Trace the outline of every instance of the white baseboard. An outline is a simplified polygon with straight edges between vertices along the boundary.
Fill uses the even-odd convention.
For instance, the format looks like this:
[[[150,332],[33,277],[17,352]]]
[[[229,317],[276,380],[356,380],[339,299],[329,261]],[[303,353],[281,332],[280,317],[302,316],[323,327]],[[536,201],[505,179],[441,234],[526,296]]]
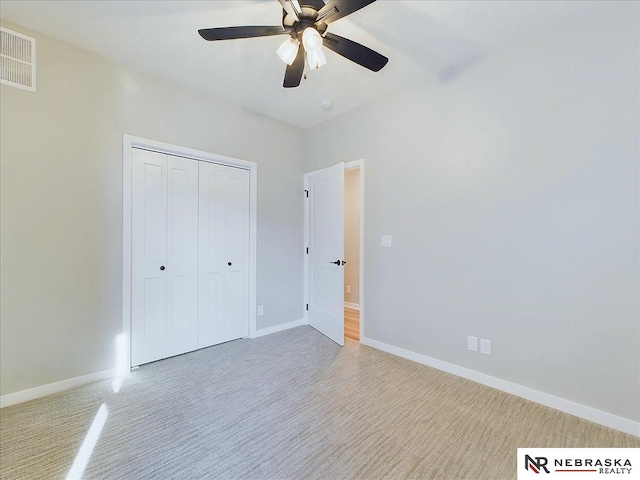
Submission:
[[[256,332],[249,338],[257,338],[262,336],[269,335],[275,333],[307,324],[305,319],[298,320],[265,328],[254,331]]]
[[[45,385],[1,396],[0,397],[0,408],[6,407],[42,397],[70,389],[90,383],[114,377],[116,370],[110,369]],[[249,338],[256,338],[307,324],[306,320],[303,319],[258,330]]]
[[[73,378],[68,379],[53,383],[1,396],[0,397],[0,408],[2,408],[42,397],[70,389],[90,383],[114,377],[115,371],[110,369]]]
[[[344,303],[344,307],[359,311],[359,304],[348,302],[345,301]]]
[[[562,398],[558,397],[463,367],[436,359],[391,345],[367,338],[361,338],[360,342],[370,347],[450,373],[505,392],[555,409],[635,436],[640,438],[640,423],[605,412]]]

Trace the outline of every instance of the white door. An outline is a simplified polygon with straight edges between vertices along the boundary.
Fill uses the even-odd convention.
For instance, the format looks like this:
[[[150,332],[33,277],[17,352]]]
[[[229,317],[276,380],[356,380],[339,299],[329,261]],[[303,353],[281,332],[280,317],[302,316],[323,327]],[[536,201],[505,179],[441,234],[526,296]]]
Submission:
[[[249,170],[227,167],[227,226],[226,245],[227,263],[226,267],[227,299],[227,315],[225,327],[225,337],[229,340],[249,336],[249,300],[248,296],[249,276],[249,217],[250,207]]]
[[[168,156],[167,264],[165,270],[167,278],[167,349],[166,356],[173,356],[197,349],[198,241],[198,161],[180,157]]]
[[[132,156],[132,365],[138,365],[166,357],[167,330],[166,326],[167,302],[167,169],[168,163],[166,155],[145,150],[133,149]]]
[[[307,212],[308,226],[307,237],[309,250],[308,257],[307,281],[308,289],[308,307],[307,318],[310,325],[340,345],[344,345],[344,297],[343,293],[344,269],[344,163],[340,163],[335,166],[305,175],[308,194]]]
[[[198,201],[198,161],[133,148],[132,160],[132,366],[191,351],[197,348],[197,295]]]
[[[249,171],[201,161],[199,182],[199,292],[198,333],[198,347],[201,348],[239,338],[248,336],[248,319],[249,198]]]

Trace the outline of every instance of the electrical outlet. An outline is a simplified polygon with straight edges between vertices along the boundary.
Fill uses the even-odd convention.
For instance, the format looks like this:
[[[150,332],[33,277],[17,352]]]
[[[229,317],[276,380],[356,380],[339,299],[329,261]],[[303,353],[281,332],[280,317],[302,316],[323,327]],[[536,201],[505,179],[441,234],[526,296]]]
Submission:
[[[352,286],[348,285],[346,287],[346,293],[349,293],[347,294],[351,293],[351,287]]]
[[[478,338],[474,336],[468,336],[467,339],[467,346],[468,350],[477,352],[478,350]]]
[[[258,316],[262,316],[264,312],[264,310],[263,305],[259,305],[257,308],[257,314]]]
[[[491,341],[486,339],[481,339],[480,344],[480,353],[487,355],[491,355]]]

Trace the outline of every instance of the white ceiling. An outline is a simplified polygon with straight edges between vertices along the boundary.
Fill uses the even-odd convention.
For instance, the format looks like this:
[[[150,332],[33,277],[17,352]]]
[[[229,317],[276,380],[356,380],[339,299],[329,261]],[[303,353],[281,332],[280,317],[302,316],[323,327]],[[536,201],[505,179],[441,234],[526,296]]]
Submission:
[[[366,45],[390,58],[388,65],[375,74],[327,50],[328,64],[310,74],[297,89],[283,89],[282,84],[285,65],[274,53],[285,37],[280,36],[206,43],[196,32],[201,28],[241,25],[280,25],[281,8],[277,0],[151,1],[20,1],[1,0],[0,15],[3,19],[106,56],[130,67],[161,76],[183,85],[301,128],[307,128],[416,82],[433,83],[445,80],[450,72],[517,36],[542,28],[553,22],[566,21],[595,2],[563,1],[470,1],[380,0],[353,14],[330,25],[329,31]],[[319,102],[329,98],[334,104],[333,112],[322,112]]]

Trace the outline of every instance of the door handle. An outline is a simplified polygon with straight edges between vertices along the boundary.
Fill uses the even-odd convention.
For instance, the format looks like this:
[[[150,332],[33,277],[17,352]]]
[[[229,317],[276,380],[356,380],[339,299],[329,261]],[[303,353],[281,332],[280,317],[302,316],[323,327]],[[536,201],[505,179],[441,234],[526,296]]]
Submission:
[[[160,266],[160,270],[163,271],[165,270],[165,266]]]
[[[341,260],[336,260],[338,261],[330,262],[329,263],[335,264],[339,266],[341,264],[340,261]]]
[[[232,262],[228,262],[228,266],[232,266]]]
[[[346,261],[342,260],[337,260],[333,262],[329,262],[329,263],[334,264],[339,266],[344,265],[347,263]]]
[[[342,265],[345,265],[347,262],[343,260],[341,262]]]

